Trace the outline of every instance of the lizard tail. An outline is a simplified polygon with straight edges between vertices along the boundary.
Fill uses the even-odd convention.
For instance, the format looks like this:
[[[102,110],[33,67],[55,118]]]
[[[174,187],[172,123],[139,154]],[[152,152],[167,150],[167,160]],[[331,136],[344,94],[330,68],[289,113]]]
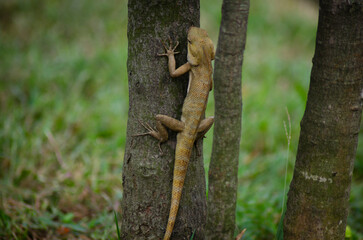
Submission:
[[[180,202],[182,191],[189,161],[191,153],[191,149],[186,142],[193,142],[191,138],[190,141],[177,141],[181,144],[177,144],[176,150],[173,181],[172,190],[172,195],[171,204],[168,222],[166,230],[164,237],[164,240],[169,240],[171,236],[176,219],[177,214]],[[193,143],[190,145],[193,146]]]

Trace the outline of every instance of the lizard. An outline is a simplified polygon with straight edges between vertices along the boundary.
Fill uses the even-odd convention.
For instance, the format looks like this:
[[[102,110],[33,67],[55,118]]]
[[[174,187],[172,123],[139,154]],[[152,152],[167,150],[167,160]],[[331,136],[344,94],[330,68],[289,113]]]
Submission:
[[[189,72],[189,83],[186,97],[183,103],[181,121],[168,116],[159,114],[155,116],[156,122],[156,129],[153,129],[150,125],[141,123],[143,127],[149,131],[145,133],[136,135],[136,136],[145,135],[150,135],[159,140],[159,148],[162,153],[160,144],[168,140],[168,133],[166,127],[177,132],[177,139],[173,177],[171,203],[168,221],[164,237],[164,240],[169,240],[173,230],[180,202],[183,187],[189,161],[194,144],[198,139],[202,138],[211,127],[214,121],[214,117],[203,119],[207,103],[209,93],[212,89],[213,84],[212,75],[213,70],[211,62],[215,55],[213,43],[204,29],[194,27],[190,27],[188,31],[187,40],[188,40],[187,49],[187,63],[176,69],[175,56],[179,52],[175,52],[179,42],[173,47],[172,41],[169,37],[169,47],[163,41],[162,43],[167,53],[158,54],[158,56],[168,56],[168,69],[171,77],[177,77]]]

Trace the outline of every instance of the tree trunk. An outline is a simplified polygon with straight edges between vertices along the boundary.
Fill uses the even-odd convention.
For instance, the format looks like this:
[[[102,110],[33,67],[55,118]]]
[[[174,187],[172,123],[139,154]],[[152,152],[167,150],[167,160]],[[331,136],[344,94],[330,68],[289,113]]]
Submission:
[[[207,226],[207,239],[215,239],[219,240],[223,239],[232,240],[235,228],[235,218],[237,187],[237,180],[241,126],[242,107],[241,84],[241,78],[243,55],[246,39],[247,24],[249,8],[249,0],[224,0],[222,7],[222,18],[216,55],[214,75],[215,88],[214,92],[215,98],[215,121],[212,154],[209,173],[208,207]]]
[[[301,122],[301,131],[294,175],[288,196],[287,208],[284,223],[284,239],[344,239],[348,211],[350,187],[361,119],[363,97],[363,1],[329,0],[321,0],[315,54],[313,61],[310,86],[305,114]]]
[[[123,178],[122,223],[121,229],[123,240],[132,239],[161,239],[165,232],[170,206],[176,138],[176,133],[169,131],[169,140],[161,146],[163,154],[159,152],[157,140],[150,136],[142,136],[134,137],[133,135],[147,131],[138,121],[145,122],[155,127],[154,115],[159,114],[164,114],[180,120],[183,102],[187,91],[188,75],[174,79],[169,76],[167,58],[156,55],[165,51],[160,40],[167,40],[169,36],[180,44],[177,50],[181,52],[176,57],[177,67],[186,62],[187,46],[187,32],[190,25],[199,26],[200,9],[199,0],[185,1],[143,1],[129,0],[128,7],[128,60],[127,64],[129,87],[129,112],[127,130],[127,139],[123,167]],[[198,156],[194,148],[189,165],[182,196],[181,203],[173,233],[173,239],[189,239],[195,231],[194,239],[204,239],[204,229],[206,214],[205,179],[202,156]]]

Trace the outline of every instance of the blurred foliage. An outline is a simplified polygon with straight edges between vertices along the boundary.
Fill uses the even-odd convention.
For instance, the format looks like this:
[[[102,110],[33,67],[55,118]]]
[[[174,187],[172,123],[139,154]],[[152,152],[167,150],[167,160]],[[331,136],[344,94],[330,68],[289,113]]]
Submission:
[[[128,103],[128,94],[126,72],[127,46],[126,32],[127,16],[127,1],[45,1],[2,1],[0,47],[1,64],[0,73],[0,136],[1,148],[0,152],[1,180],[0,200],[1,218],[0,236],[22,239],[35,238],[64,239],[66,234],[66,239],[109,239],[116,236],[116,231],[112,210],[120,211],[119,202],[122,196],[121,173],[124,148]]]
[[[46,1],[5,0],[0,2],[0,212],[0,239],[117,239],[113,210],[120,212],[119,202],[122,197],[121,173],[126,131],[128,104],[128,92],[126,66],[127,54],[127,4],[125,0],[95,1],[78,0]],[[246,239],[273,239],[277,229],[283,203],[287,142],[283,122],[287,122],[286,106],[291,116],[292,138],[287,177],[288,181],[292,179],[293,166],[299,135],[299,123],[304,111],[313,54],[317,21],[317,6],[309,1],[269,1],[257,0],[251,2],[246,48],[243,69],[243,128],[240,159],[236,233],[247,227]],[[352,232],[352,239],[363,239],[363,191],[363,134],[361,134],[351,195],[351,211],[348,222]],[[221,1],[201,0],[201,26],[207,30],[216,45],[220,21]],[[207,173],[213,132],[209,131],[204,146],[206,171]],[[213,96],[208,104],[207,115],[213,115]]]

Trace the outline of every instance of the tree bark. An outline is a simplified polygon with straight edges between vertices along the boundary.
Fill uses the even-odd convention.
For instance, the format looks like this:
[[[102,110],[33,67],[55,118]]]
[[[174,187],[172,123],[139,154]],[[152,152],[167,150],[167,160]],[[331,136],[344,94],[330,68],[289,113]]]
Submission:
[[[232,240],[235,228],[235,218],[237,187],[237,181],[242,112],[241,79],[243,56],[246,40],[247,23],[249,10],[249,0],[224,0],[222,7],[222,18],[216,55],[215,62],[214,78],[215,86],[214,94],[215,98],[215,121],[212,153],[209,174],[208,208],[207,223],[207,239],[220,239]]]
[[[180,120],[183,102],[187,91],[188,75],[173,79],[169,76],[167,58],[156,55],[165,51],[160,40],[168,40],[168,36],[181,43],[177,49],[181,53],[175,56],[178,67],[186,62],[187,46],[187,31],[190,26],[199,26],[200,9],[199,0],[185,1],[143,1],[129,0],[128,7],[128,58],[127,65],[129,88],[129,114],[128,118],[126,147],[123,166],[123,178],[122,223],[121,229],[123,240],[132,239],[161,239],[165,232],[170,206],[176,138],[176,133],[169,131],[169,140],[162,145],[163,155],[159,151],[157,140],[150,136],[142,136],[134,137],[133,135],[147,131],[138,121],[140,120],[155,127],[154,115],[159,114],[164,114]],[[181,203],[173,233],[173,239],[189,239],[195,231],[194,239],[204,239],[204,229],[206,214],[205,179],[202,156],[198,156],[194,148],[189,165],[182,196]]]
[[[348,209],[350,188],[357,145],[362,111],[363,95],[363,1],[329,0],[320,0],[320,6],[315,55],[313,61],[313,65],[306,109],[301,124],[301,131],[293,180],[290,187],[284,224],[284,239],[344,239]]]

